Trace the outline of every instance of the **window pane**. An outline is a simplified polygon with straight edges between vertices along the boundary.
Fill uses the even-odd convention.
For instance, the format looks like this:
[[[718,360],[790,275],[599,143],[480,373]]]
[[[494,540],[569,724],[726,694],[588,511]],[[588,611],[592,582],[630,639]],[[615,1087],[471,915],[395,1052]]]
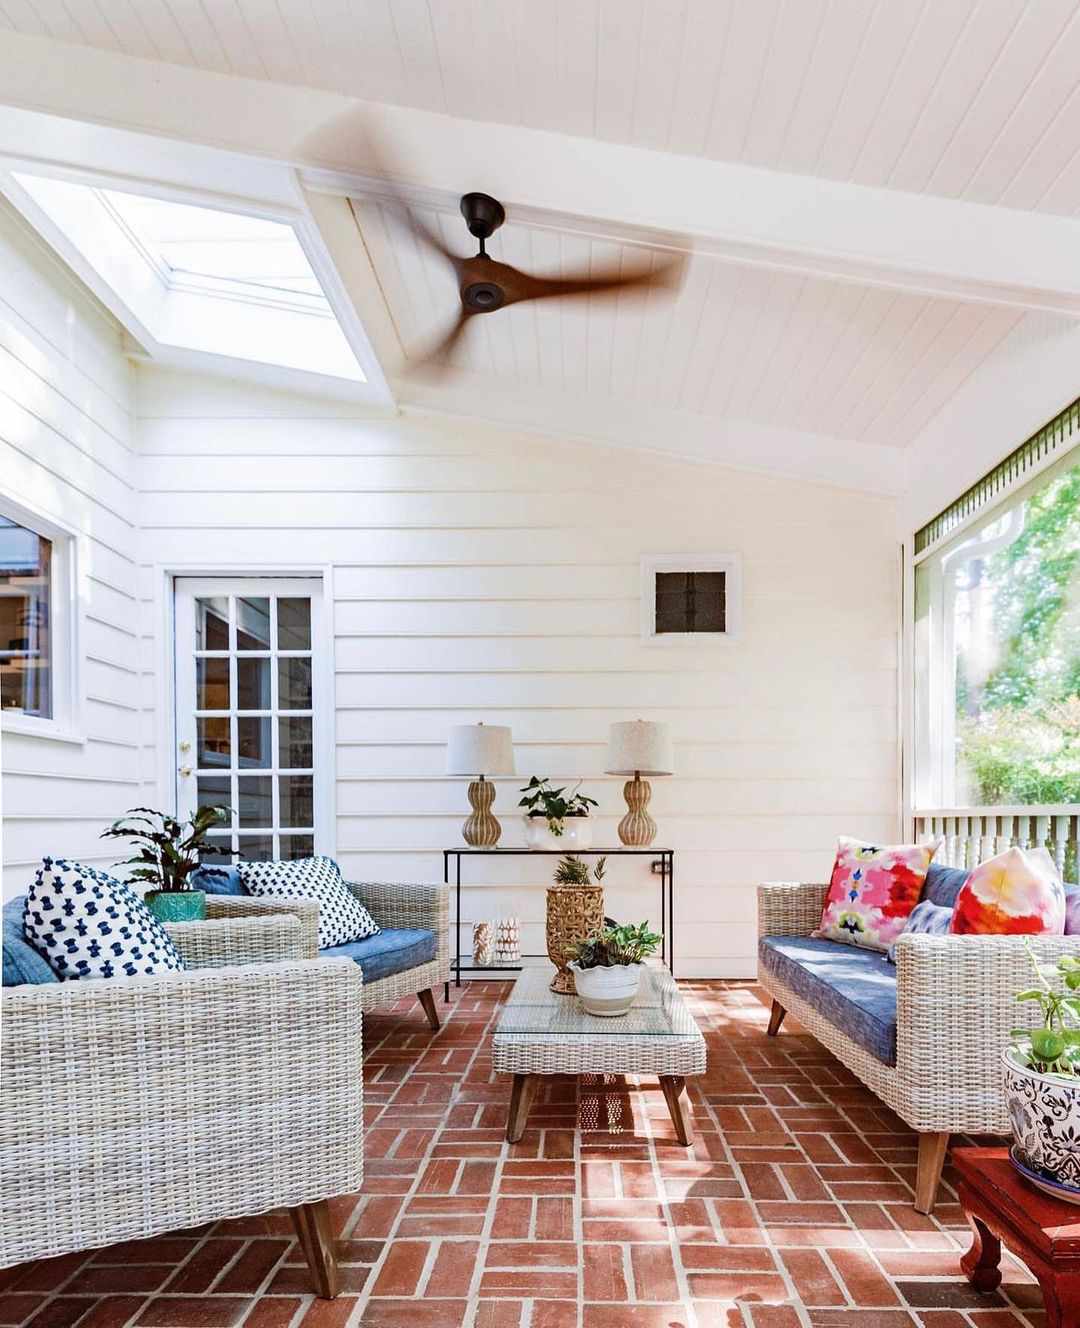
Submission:
[[[280,826],[285,827],[310,827],[314,824],[313,801],[313,776],[282,776],[279,781],[280,787]]]
[[[242,598],[237,600],[237,650],[270,650],[270,603],[269,598]]]
[[[252,710],[269,709],[271,705],[270,685],[271,675],[271,662],[269,658],[252,657],[248,658],[240,657],[237,662],[237,682],[238,698],[237,709],[242,710]]]
[[[271,835],[243,834],[239,838],[239,857],[241,861],[268,861],[273,859],[273,840]]]
[[[50,597],[52,542],[0,516],[0,707],[44,718],[53,716],[51,662]]]
[[[310,709],[312,704],[311,675],[311,658],[284,658],[278,660],[279,696],[279,709],[284,710]]]
[[[313,856],[314,850],[313,836],[309,834],[294,835],[284,834],[280,836],[280,859],[292,861]]]
[[[278,622],[278,650],[311,650],[310,598],[279,598],[277,602]]]
[[[231,800],[230,777],[210,776],[198,776],[197,781],[197,797],[199,806],[230,806]]]
[[[228,767],[230,763],[231,747],[229,718],[224,717],[198,718],[196,722],[197,728],[197,765],[201,768]]]
[[[241,776],[238,780],[238,823],[241,828],[250,827],[269,827],[273,825],[272,781],[270,777],[257,777]]]
[[[196,650],[225,651],[229,649],[228,599],[224,597],[196,599],[195,604],[196,628]]]
[[[297,768],[304,769],[313,767],[313,720],[309,717],[287,717],[279,719],[279,766],[284,769]]]
[[[196,661],[196,708],[202,710],[228,710],[230,703],[229,659],[225,658],[203,658]]]
[[[239,768],[268,767],[272,764],[271,718],[267,717],[258,718],[241,718],[237,719],[238,745],[238,764]]]
[[[655,591],[656,633],[724,632],[726,628],[726,574],[722,572],[656,572]]]

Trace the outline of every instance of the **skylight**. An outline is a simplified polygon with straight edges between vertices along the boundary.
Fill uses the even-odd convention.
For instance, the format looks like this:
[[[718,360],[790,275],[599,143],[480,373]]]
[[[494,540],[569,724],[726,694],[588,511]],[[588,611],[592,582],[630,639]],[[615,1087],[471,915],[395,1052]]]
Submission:
[[[107,290],[99,291],[137,339],[202,354],[223,356],[365,383],[365,376],[292,224],[270,219],[18,172],[12,177],[66,244],[74,247]]]

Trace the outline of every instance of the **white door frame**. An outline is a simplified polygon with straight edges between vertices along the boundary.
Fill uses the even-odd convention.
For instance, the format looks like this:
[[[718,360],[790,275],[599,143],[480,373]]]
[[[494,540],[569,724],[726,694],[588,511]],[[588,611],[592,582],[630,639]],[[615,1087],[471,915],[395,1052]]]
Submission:
[[[223,582],[260,581],[306,583],[307,589],[317,588],[319,605],[312,624],[313,745],[314,781],[316,805],[315,852],[336,856],[336,755],[333,567],[327,564],[261,565],[248,563],[208,565],[194,562],[188,566],[176,563],[152,566],[153,634],[159,641],[155,686],[155,708],[159,716],[156,770],[157,802],[162,807],[178,812],[177,773],[180,763],[178,717],[176,592],[178,579],[200,581],[220,589]]]

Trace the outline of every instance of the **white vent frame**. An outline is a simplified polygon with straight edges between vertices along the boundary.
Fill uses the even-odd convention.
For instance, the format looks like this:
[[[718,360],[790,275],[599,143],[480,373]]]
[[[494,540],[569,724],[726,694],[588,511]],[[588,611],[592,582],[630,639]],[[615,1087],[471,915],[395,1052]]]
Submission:
[[[640,630],[643,644],[663,647],[718,645],[736,639],[742,631],[742,565],[740,553],[735,552],[698,554],[643,554],[640,560]],[[657,633],[655,602],[657,573],[663,572],[725,572],[725,631],[719,632]]]

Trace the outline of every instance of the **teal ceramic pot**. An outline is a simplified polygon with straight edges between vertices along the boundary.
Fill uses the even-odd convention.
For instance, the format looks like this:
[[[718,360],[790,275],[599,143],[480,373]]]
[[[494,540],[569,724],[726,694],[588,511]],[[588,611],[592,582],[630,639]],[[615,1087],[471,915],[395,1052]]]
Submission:
[[[206,916],[206,894],[202,891],[190,890],[188,891],[158,891],[148,892],[144,897],[144,901],[151,912],[160,922],[186,922],[203,920]]]

